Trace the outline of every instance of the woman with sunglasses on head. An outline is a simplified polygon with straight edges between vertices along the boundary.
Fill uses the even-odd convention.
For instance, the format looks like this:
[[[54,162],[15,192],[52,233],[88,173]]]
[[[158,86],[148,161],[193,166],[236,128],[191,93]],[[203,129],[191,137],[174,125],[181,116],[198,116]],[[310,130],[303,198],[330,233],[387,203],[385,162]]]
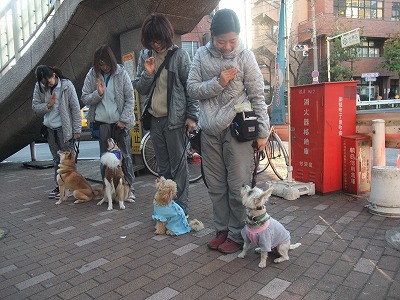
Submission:
[[[186,88],[186,82],[190,66],[190,58],[187,52],[173,44],[174,32],[171,24],[165,16],[154,12],[145,19],[141,29],[141,41],[145,49],[140,52],[136,77],[133,84],[139,93],[146,96],[146,104],[151,101],[149,111],[151,115],[151,124],[150,131],[160,176],[174,180],[177,184],[177,192],[176,201],[184,211],[188,215],[188,200],[189,178],[187,161],[185,155],[186,145],[188,141],[187,132],[195,130],[199,111],[198,101],[189,97]],[[155,76],[160,69],[159,77]],[[161,65],[165,62],[165,66]]]
[[[243,244],[241,231],[244,226],[245,208],[242,204],[240,191],[243,184],[250,185],[252,171],[253,149],[253,141],[239,142],[233,135],[230,128],[238,110],[244,106],[250,106],[257,118],[258,130],[254,145],[260,151],[264,150],[269,130],[269,119],[263,91],[263,78],[254,55],[251,51],[245,48],[239,37],[240,27],[238,18],[234,11],[229,9],[223,9],[216,12],[211,23],[211,40],[207,45],[198,49],[193,60],[189,75],[187,88],[190,96],[200,100],[200,111],[199,124],[202,129],[201,144],[204,173],[208,186],[209,195],[213,205],[214,221],[216,236],[208,242],[208,248],[225,253],[232,253],[241,249]]]
[[[46,65],[41,65],[36,68],[35,73],[37,81],[34,90],[32,104],[32,109],[39,115],[44,115],[43,123],[47,129],[47,140],[54,163],[54,182],[55,186],[49,195],[49,199],[59,199],[59,191],[57,181],[57,170],[60,162],[60,158],[57,152],[60,150],[65,151],[74,151],[74,140],[80,138],[82,123],[79,103],[75,88],[72,82],[62,75],[61,70],[55,67],[51,67]]]
[[[106,45],[101,45],[94,53],[92,68],[87,73],[82,90],[82,95],[81,100],[84,105],[89,105],[88,122],[94,123],[99,132],[99,137],[100,155],[104,154],[107,150],[108,144],[107,139],[114,136],[115,141],[120,149],[123,158],[122,163],[122,168],[124,175],[130,186],[131,191],[128,197],[125,201],[132,202],[136,200],[134,185],[134,175],[132,157],[131,137],[130,130],[135,124],[134,105],[135,107],[133,87],[128,73],[121,64],[118,64],[114,54],[110,46]],[[102,165],[100,168],[102,177],[104,180],[105,169]],[[112,133],[119,132],[117,137]]]

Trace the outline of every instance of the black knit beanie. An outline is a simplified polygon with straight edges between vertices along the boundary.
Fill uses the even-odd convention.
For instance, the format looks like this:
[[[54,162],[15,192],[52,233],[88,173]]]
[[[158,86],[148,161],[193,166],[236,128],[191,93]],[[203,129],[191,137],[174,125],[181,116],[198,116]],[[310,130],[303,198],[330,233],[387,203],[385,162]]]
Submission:
[[[211,35],[213,36],[217,36],[221,34],[225,34],[230,32],[234,32],[238,34],[240,33],[240,25],[239,20],[236,14],[233,10],[229,9],[222,9],[217,11],[212,20],[211,26],[210,27]]]

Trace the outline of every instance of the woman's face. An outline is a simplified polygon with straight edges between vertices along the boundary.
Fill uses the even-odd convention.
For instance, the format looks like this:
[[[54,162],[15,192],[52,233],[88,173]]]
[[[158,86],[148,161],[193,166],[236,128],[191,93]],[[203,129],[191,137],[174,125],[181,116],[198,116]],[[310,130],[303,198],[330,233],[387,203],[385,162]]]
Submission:
[[[218,50],[224,54],[228,54],[232,52],[239,44],[239,36],[237,33],[233,32],[228,32],[230,33],[221,34],[217,36],[213,37],[213,41],[214,45]]]
[[[157,53],[161,53],[165,51],[166,50],[163,45],[162,41],[158,40],[155,40],[151,42],[151,46]]]
[[[45,87],[50,88],[56,85],[57,83],[57,79],[55,78],[57,78],[55,73],[53,73],[53,76],[47,79],[43,78],[41,81],[41,82]]]
[[[111,66],[110,66],[105,62],[102,60],[99,61],[99,66],[100,70],[104,72],[105,74],[109,74],[111,71]]]

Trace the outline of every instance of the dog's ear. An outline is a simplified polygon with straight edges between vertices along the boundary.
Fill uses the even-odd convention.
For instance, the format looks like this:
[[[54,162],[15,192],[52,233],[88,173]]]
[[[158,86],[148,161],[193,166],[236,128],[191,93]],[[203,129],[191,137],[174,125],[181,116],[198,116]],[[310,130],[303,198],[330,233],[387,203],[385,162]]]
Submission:
[[[272,194],[273,188],[274,187],[270,187],[270,188],[262,193],[259,198],[260,199],[261,205],[265,204],[269,199]]]

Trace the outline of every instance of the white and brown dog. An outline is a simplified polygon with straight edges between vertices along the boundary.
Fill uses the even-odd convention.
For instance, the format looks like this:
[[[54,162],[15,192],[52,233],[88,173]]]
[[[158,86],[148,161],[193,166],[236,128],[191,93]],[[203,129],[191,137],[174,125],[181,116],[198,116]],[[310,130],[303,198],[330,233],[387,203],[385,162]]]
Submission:
[[[173,199],[177,192],[177,184],[172,180],[161,177],[156,179],[155,183],[157,190],[153,204],[154,204],[154,210],[152,218],[156,221],[155,234],[180,235],[191,231],[192,229],[196,231],[202,230],[204,226],[202,222],[195,219],[188,223],[187,219],[183,210]]]
[[[117,145],[112,138],[108,138],[108,151],[101,156],[100,160],[101,164],[105,167],[104,184],[104,195],[103,199],[98,202],[97,205],[101,205],[104,201],[108,201],[108,206],[107,210],[113,210],[113,200],[119,202],[119,209],[125,209],[124,202],[127,199],[130,192],[130,186],[124,177],[124,174],[122,170],[122,156],[120,151]]]
[[[246,224],[242,231],[242,234],[244,241],[243,251],[237,257],[244,258],[252,243],[257,247],[256,252],[261,252],[261,259],[258,266],[261,268],[266,268],[266,261],[268,257],[268,252],[272,251],[281,257],[274,259],[274,263],[278,263],[289,260],[288,251],[299,247],[302,243],[290,244],[290,235],[289,231],[285,229],[283,225],[273,218],[268,215],[265,205],[272,193],[273,188],[270,188],[266,191],[256,187],[252,188],[246,185],[241,188],[242,203],[246,208],[247,215],[245,220]]]

